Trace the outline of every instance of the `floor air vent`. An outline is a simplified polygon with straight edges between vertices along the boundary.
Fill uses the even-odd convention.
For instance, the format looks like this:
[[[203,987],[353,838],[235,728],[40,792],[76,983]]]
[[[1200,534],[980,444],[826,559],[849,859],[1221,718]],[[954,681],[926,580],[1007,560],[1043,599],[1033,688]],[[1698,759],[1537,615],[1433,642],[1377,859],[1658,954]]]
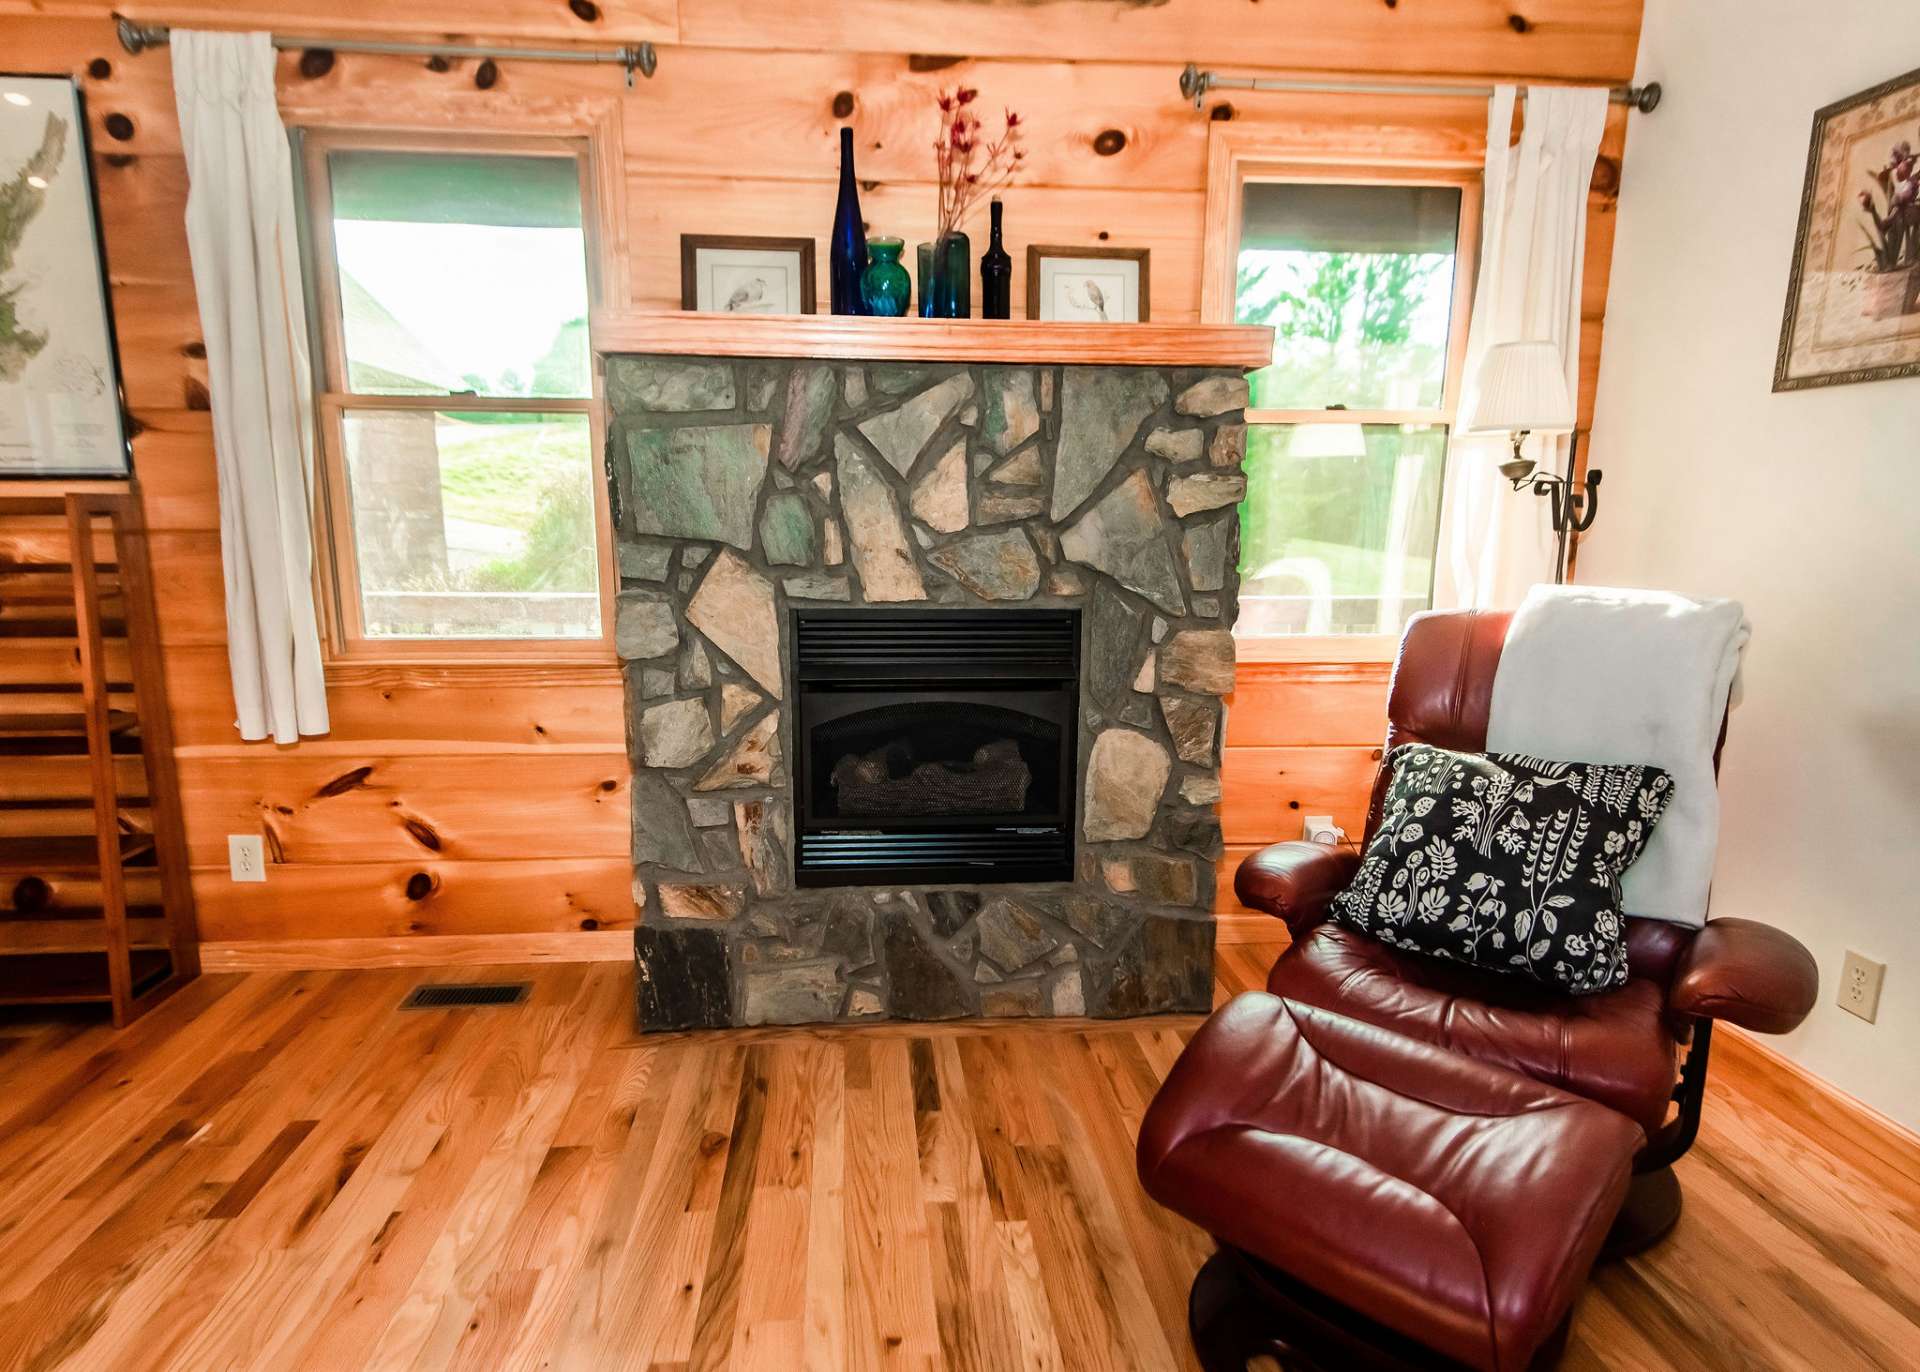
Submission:
[[[524,1000],[530,988],[530,983],[442,983],[417,986],[399,1008],[404,1010],[419,1009],[511,1005]]]

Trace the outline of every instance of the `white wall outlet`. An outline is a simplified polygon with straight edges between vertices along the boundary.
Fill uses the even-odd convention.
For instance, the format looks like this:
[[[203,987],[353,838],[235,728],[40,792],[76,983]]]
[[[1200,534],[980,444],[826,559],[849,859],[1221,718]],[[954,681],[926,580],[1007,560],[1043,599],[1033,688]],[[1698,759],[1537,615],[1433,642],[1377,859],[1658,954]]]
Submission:
[[[1857,952],[1848,949],[1845,955],[1837,1000],[1841,1008],[1871,1023],[1875,1021],[1886,964],[1872,960]]]
[[[258,835],[233,834],[228,839],[231,879],[236,882],[265,882],[267,878],[263,838]]]
[[[1303,837],[1307,840],[1337,845],[1343,836],[1342,831],[1336,826],[1332,817],[1325,815],[1309,815],[1304,818],[1303,827]]]

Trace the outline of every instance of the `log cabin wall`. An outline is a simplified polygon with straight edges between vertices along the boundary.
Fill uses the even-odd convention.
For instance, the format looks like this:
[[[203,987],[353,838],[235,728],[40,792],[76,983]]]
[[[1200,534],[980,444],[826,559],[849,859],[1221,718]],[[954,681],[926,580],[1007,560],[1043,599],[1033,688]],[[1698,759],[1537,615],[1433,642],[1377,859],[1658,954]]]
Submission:
[[[1175,89],[1186,60],[1226,70],[1618,83],[1632,75],[1641,0],[805,0],[339,0],[336,4],[206,1],[120,6],[135,20],[332,36],[660,45],[659,74],[625,92],[618,68],[501,61],[492,89],[477,89],[472,60],[436,72],[415,58],[282,59],[281,92],[290,120],[539,129],[555,109],[614,108],[625,168],[616,294],[640,308],[677,308],[681,232],[813,234],[823,301],[840,123],[856,126],[864,212],[875,228],[916,240],[931,230],[930,92],[955,81],[979,87],[989,109],[1014,105],[1029,123],[1027,171],[1005,197],[1019,309],[1026,242],[1149,246],[1153,320],[1199,318],[1208,126],[1215,119],[1268,123],[1324,145],[1378,146],[1394,121],[1417,118],[1477,141],[1482,102],[1216,92],[1199,113]],[[331,735],[287,747],[241,743],[233,732],[206,378],[183,222],[187,188],[166,51],[130,57],[115,42],[109,4],[0,0],[0,67],[83,78],[135,451],[162,586],[161,625],[207,964],[487,959],[513,934],[512,956],[629,956],[633,915],[621,690],[617,666],[330,668]],[[1231,868],[1253,846],[1298,834],[1303,814],[1329,812],[1357,836],[1384,718],[1385,664],[1243,664],[1226,735],[1221,911],[1232,911]],[[1596,374],[1626,115],[1614,107],[1590,204],[1580,413],[1586,423]],[[269,883],[237,886],[227,878],[226,834],[267,834]]]

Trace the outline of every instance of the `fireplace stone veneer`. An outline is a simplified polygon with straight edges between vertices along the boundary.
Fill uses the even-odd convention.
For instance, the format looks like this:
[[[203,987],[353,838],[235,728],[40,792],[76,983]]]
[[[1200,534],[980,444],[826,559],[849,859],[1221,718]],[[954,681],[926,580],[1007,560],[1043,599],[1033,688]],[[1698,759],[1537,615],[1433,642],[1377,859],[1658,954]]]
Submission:
[[[1231,691],[1246,384],[1240,370],[1132,366],[1016,366],[611,355],[606,360],[610,477],[621,586],[616,614],[632,766],[638,1020],[644,1030],[830,1021],[1205,1011],[1211,1003],[1223,695]],[[1071,880],[830,887],[796,886],[794,609],[1073,609],[1082,611]]]

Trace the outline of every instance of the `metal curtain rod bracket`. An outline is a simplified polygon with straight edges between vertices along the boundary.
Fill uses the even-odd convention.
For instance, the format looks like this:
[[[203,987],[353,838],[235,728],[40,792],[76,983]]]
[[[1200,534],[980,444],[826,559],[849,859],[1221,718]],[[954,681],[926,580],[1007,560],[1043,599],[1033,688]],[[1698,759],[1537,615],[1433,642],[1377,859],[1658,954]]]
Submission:
[[[317,38],[271,35],[272,46],[280,50],[325,49],[338,52],[425,57],[473,57],[538,61],[615,64],[624,68],[629,89],[635,85],[635,73],[651,78],[657,69],[657,51],[651,42],[624,45],[614,49],[559,48],[547,49]],[[142,24],[116,14],[116,31],[125,51],[135,55],[170,42],[170,27],[163,24]]]
[[[1218,74],[1188,63],[1179,77],[1180,92],[1200,110],[1209,91],[1219,89],[1286,92],[1472,97],[1485,98],[1492,95],[1492,86],[1327,79],[1261,78]],[[1609,89],[1610,102],[1627,105],[1646,115],[1660,104],[1663,92],[1660,82],[1651,82],[1643,86],[1620,86]]]

